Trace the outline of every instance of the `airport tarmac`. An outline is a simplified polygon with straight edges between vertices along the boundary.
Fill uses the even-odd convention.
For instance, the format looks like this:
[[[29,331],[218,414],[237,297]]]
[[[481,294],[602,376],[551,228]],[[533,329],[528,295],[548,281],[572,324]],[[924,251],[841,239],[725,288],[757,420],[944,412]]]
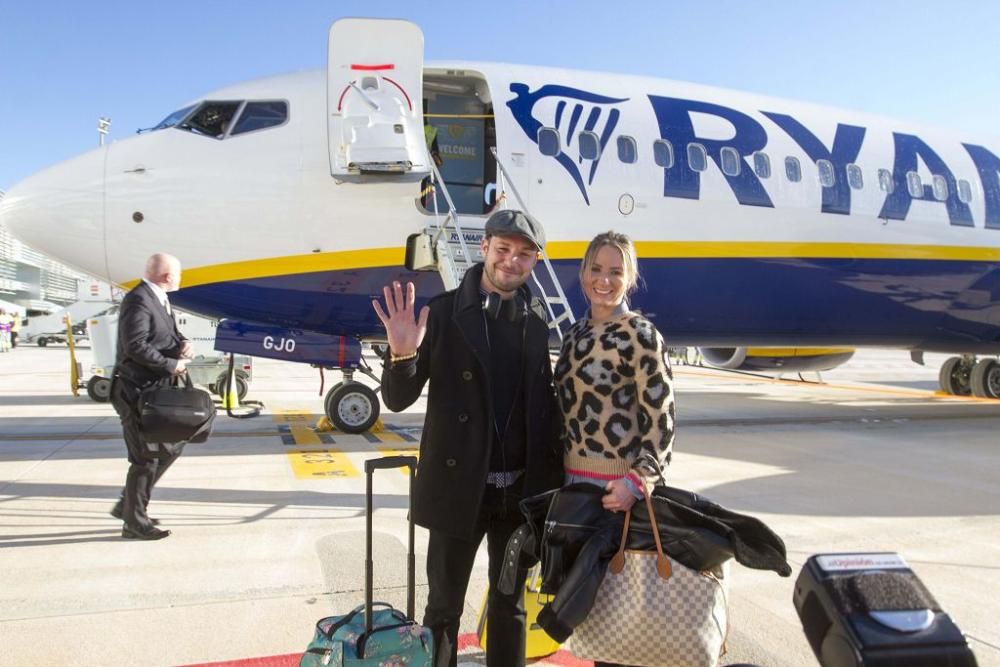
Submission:
[[[66,347],[23,347],[0,357],[0,665],[187,665],[209,663],[292,665],[309,642],[316,619],[354,608],[362,600],[364,561],[364,459],[382,454],[416,452],[423,415],[422,401],[401,415],[383,412],[385,430],[369,435],[317,434],[311,428],[321,411],[318,370],[258,359],[249,396],[266,404],[261,416],[237,421],[220,414],[211,441],[190,447],[157,487],[149,512],[174,534],[159,542],[125,541],[109,513],[128,469],[119,424],[110,406],[70,395]],[[669,483],[698,492],[732,510],[758,516],[784,538],[793,570],[791,578],[734,565],[730,598],[731,630],[724,664],[745,662],[778,667],[816,664],[791,601],[794,580],[809,555],[823,552],[899,551],[967,636],[981,665],[1000,665],[1000,413],[1000,402],[936,395],[937,370],[944,355],[927,355],[928,367],[914,366],[904,351],[862,351],[847,365],[823,375],[824,384],[784,381],[694,367],[676,367],[678,430]],[[375,597],[401,606],[405,600],[406,476],[389,470],[376,479]],[[474,633],[487,575],[482,552],[468,592],[462,634]],[[427,594],[423,567],[427,532],[417,529],[417,616]],[[460,661],[481,665],[482,652],[469,647]],[[561,653],[547,664],[577,664]],[[327,387],[340,378],[327,373]]]

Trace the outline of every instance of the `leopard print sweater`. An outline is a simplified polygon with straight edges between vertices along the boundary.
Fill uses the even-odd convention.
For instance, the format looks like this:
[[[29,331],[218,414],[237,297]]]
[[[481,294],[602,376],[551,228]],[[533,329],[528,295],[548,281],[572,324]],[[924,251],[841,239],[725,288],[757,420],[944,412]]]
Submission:
[[[628,476],[640,454],[651,453],[664,468],[670,461],[674,434],[675,410],[671,371],[662,337],[649,320],[633,311],[599,322],[581,319],[571,327],[564,339],[554,375],[564,426],[564,462],[567,472],[579,472],[602,479]]]

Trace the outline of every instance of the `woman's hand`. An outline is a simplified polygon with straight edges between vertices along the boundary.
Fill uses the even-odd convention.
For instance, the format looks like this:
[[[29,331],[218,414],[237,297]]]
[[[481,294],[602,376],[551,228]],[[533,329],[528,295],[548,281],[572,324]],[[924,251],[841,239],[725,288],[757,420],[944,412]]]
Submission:
[[[615,512],[620,512],[628,511],[637,500],[631,489],[624,479],[609,481],[605,488],[608,493],[602,497],[602,504],[605,510]]]

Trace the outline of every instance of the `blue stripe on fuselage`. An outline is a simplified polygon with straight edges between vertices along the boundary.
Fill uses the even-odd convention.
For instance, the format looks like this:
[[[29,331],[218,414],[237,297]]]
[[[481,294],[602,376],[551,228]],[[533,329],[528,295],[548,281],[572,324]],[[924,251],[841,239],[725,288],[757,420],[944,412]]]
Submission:
[[[857,345],[902,347],[945,351],[1000,352],[1000,267],[989,262],[932,260],[752,258],[663,258],[639,260],[645,284],[634,297],[633,307],[651,316],[672,345]],[[336,334],[368,337],[385,335],[371,307],[371,298],[382,296],[382,286],[394,280],[412,280],[417,286],[418,306],[442,289],[437,273],[411,273],[402,268],[378,268],[310,273],[203,285],[183,289],[171,298],[178,306],[218,318],[227,317]],[[577,317],[585,309],[577,278],[578,260],[553,262]]]

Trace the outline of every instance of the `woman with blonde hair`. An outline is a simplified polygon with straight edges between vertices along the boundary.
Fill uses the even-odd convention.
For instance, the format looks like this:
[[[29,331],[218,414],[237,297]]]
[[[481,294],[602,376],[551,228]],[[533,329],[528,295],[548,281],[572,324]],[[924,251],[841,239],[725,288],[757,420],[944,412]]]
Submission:
[[[564,427],[564,464],[567,483],[590,482],[607,490],[601,501],[605,510],[625,513],[650,490],[657,473],[640,463],[653,458],[661,468],[669,464],[674,434],[675,412],[671,370],[662,336],[647,318],[629,308],[628,296],[636,289],[639,278],[635,246],[626,235],[610,231],[592,239],[580,268],[580,284],[589,305],[588,313],[571,327],[564,339],[554,376]],[[596,667],[611,665],[597,661]]]

